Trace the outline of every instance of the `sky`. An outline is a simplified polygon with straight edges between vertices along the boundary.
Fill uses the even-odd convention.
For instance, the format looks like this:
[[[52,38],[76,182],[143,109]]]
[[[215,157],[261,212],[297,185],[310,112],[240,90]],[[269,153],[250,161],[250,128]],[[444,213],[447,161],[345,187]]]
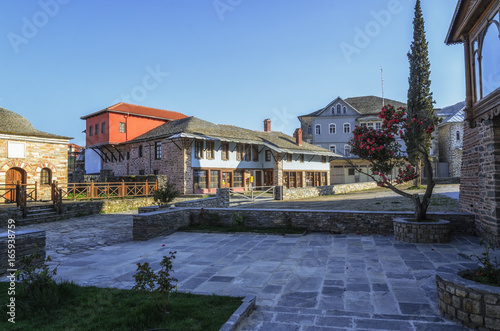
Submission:
[[[85,122],[81,116],[106,108],[120,101],[179,112],[215,123],[235,125],[254,130],[263,130],[263,120],[272,119],[272,129],[291,135],[300,124],[297,117],[322,108],[337,97],[345,98],[369,95],[382,96],[382,67],[384,97],[406,103],[409,67],[407,56],[413,36],[414,0],[104,0],[0,0],[0,106],[18,113],[29,119],[36,129],[75,138],[71,142],[85,146]],[[441,108],[465,100],[463,45],[446,46],[444,41],[458,0],[421,0],[431,65],[431,85],[436,107]]]

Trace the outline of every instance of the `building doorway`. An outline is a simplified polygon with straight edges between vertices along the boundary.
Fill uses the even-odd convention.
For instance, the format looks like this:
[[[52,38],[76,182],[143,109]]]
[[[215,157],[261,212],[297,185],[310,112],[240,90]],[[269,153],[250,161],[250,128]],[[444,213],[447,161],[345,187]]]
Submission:
[[[232,184],[231,185],[232,173],[230,172],[222,172],[222,179],[220,187],[223,188],[230,188]]]
[[[10,168],[6,173],[5,188],[6,192],[5,197],[5,202],[16,202],[16,186],[18,182],[21,184],[26,184],[26,171],[20,168]]]
[[[260,188],[262,185],[262,171],[255,171],[255,186]]]

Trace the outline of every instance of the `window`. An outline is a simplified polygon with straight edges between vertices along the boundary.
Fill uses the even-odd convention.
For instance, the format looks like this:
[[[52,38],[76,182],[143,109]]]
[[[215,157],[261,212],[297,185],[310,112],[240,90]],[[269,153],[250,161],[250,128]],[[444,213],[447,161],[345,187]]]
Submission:
[[[355,169],[353,168],[348,168],[348,176],[354,176],[355,174]]]
[[[304,163],[304,154],[300,154],[299,157],[300,162],[303,163]]]
[[[331,134],[335,134],[336,132],[336,125],[334,124],[330,124],[329,127],[329,133]]]
[[[90,126],[89,129],[89,136],[93,136],[93,126]]]
[[[265,152],[265,160],[266,162],[270,162],[272,159],[272,155],[271,150],[267,149]]]
[[[206,189],[207,187],[207,171],[205,170],[195,170],[194,173],[194,189]]]
[[[214,159],[214,141],[207,140],[206,143],[206,155],[207,159]]]
[[[330,145],[329,148],[331,152],[336,153],[336,145]]]
[[[221,159],[224,160],[229,160],[229,143],[227,142],[221,142]]]
[[[131,159],[130,158],[130,153],[128,150],[126,156],[127,160]]]
[[[306,175],[306,186],[308,187],[310,187],[314,186],[314,172],[307,172]]]
[[[102,122],[101,125],[101,133],[105,133],[105,122]]]
[[[51,170],[48,168],[43,168],[42,170],[41,168],[40,179],[40,184],[43,185],[50,185],[51,181]]]
[[[139,170],[139,175],[143,176],[144,174],[145,176],[145,170]]]
[[[155,142],[155,159],[161,159],[161,142]]]
[[[119,132],[121,133],[125,133],[126,131],[126,124],[124,122],[120,122],[119,125]]]
[[[375,126],[376,130],[381,130],[382,126],[382,123],[378,122],[374,124],[376,125]]]
[[[335,113],[335,109],[332,105],[331,110],[331,114],[334,115]]]
[[[307,134],[311,135],[312,133],[312,126],[308,126],[307,130]]]
[[[292,162],[292,154],[290,153],[287,154],[287,160],[286,158],[287,162]]]
[[[459,141],[460,141],[460,131],[456,131],[456,140]]]
[[[97,124],[95,124],[95,135],[98,135],[99,131],[99,125]]]
[[[210,188],[219,188],[219,170],[211,170],[210,173]]]
[[[321,133],[321,124],[320,126],[319,124],[315,126],[315,133],[316,135],[320,135]]]
[[[345,123],[344,126],[344,133],[350,133],[350,125],[349,123]]]
[[[258,162],[259,160],[259,150],[258,145],[252,145],[252,150],[253,160],[254,162]]]
[[[337,111],[337,114],[341,114],[341,105],[339,104],[338,103],[336,107]]]
[[[343,114],[347,114],[347,110],[345,106],[343,108]]]
[[[243,187],[243,171],[234,171],[233,179],[233,183],[234,187]]]
[[[154,175],[158,175],[159,174],[159,170],[158,169],[154,169],[153,172]]]
[[[328,185],[327,180],[327,173],[323,172],[321,174],[321,185],[323,186]]]
[[[246,144],[245,147],[245,161],[251,161],[252,157],[251,159],[252,145],[248,144]]]
[[[195,158],[200,159],[202,159],[204,154],[203,152],[204,146],[204,141],[202,140],[195,140]]]
[[[322,156],[322,163],[327,163],[327,157],[326,156]]]
[[[346,156],[350,156],[351,152],[351,146],[349,145],[344,145],[344,155]]]
[[[139,157],[143,157],[143,146],[141,145],[139,145],[138,153]]]
[[[244,145],[242,144],[237,144],[237,159],[238,161],[242,161],[244,158]]]

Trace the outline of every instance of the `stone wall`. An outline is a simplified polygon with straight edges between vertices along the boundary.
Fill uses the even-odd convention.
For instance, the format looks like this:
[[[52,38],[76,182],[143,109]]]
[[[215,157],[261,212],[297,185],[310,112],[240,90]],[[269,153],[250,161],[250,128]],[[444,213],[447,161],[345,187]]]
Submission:
[[[67,141],[63,143],[50,142],[42,138],[36,139],[40,141],[21,141],[19,136],[13,136],[12,141],[20,142],[25,144],[25,158],[8,158],[8,139],[0,139],[0,175],[0,184],[4,184],[6,180],[6,174],[9,169],[14,168],[18,168],[23,169],[26,173],[26,183],[31,184],[38,183],[38,200],[49,200],[51,197],[51,189],[50,185],[40,186],[40,176],[42,168],[48,168],[51,172],[51,180],[56,180],[60,182],[67,182],[68,150]]]
[[[283,192],[282,197],[283,200],[295,200],[300,199],[311,198],[320,196],[324,196],[336,194],[342,194],[368,189],[376,188],[377,184],[374,182],[367,182],[363,183],[345,184],[335,185],[331,185],[315,187],[291,188],[292,189],[283,188]]]
[[[200,209],[186,208],[176,208],[163,211],[141,214],[134,217],[134,240],[146,240],[164,233],[170,233],[175,231],[180,227],[192,224],[198,224],[208,221],[228,226],[233,226],[232,216],[236,213],[244,218],[246,226],[259,228],[274,227],[290,227],[303,228],[310,231],[329,232],[336,234],[354,233],[373,234],[390,234],[394,232],[393,219],[397,217],[408,218],[413,216],[413,212],[391,212],[331,211],[303,210],[240,209],[234,208],[227,209],[215,208],[204,208]],[[428,213],[429,219],[443,219],[451,222],[451,232],[471,235],[475,235],[474,215],[462,213]],[[139,232],[135,232],[136,226]],[[160,234],[155,235],[156,231]]]
[[[448,221],[440,220],[437,222],[414,222],[401,219],[396,219],[394,222],[394,239],[398,241],[413,243],[447,243],[451,241],[449,222]]]
[[[500,116],[493,119],[489,119],[478,122],[476,128],[470,128],[466,122],[465,126],[464,135],[463,161],[461,175],[460,202],[460,210],[464,212],[470,212],[475,214],[477,218],[478,227],[483,237],[493,243],[500,244],[500,230],[498,222],[500,215],[500,207],[499,203],[500,189],[500,182],[498,179],[498,172],[500,168],[500,159],[496,156],[500,154]]]
[[[0,276],[6,273],[8,269],[21,269],[21,261],[23,257],[32,255],[38,248],[39,259],[35,260],[35,266],[41,266],[45,260],[46,256],[46,236],[45,231],[35,230],[23,231],[15,230],[15,263],[14,267],[9,266],[9,258],[7,253],[10,254],[8,246],[8,232],[0,233],[0,250],[3,254],[0,254]]]
[[[488,330],[500,330],[500,288],[481,284],[463,278],[456,274],[441,273],[436,275],[436,280],[438,296],[438,306],[441,313],[447,318],[463,324],[468,327],[475,329]]]
[[[191,168],[191,148],[192,140],[187,139],[174,142],[164,139],[159,139],[154,141],[126,144],[120,151],[122,155],[130,155],[128,160],[125,156],[120,162],[116,159],[108,162],[104,165],[113,172],[115,178],[119,178],[129,176],[139,176],[141,172],[148,174],[156,173],[161,176],[165,176],[181,194],[193,194],[193,172]],[[161,159],[155,159],[155,142],[161,142]],[[139,149],[142,145],[142,156],[139,156]]]

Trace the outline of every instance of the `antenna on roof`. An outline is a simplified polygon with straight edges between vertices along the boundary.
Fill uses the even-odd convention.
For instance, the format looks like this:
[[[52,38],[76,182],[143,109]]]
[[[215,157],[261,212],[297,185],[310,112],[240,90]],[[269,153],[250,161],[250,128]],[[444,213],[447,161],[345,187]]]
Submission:
[[[381,65],[380,69],[381,73],[381,79],[382,95],[382,106],[383,108],[385,104],[384,95],[384,83],[383,72],[383,68]]]

